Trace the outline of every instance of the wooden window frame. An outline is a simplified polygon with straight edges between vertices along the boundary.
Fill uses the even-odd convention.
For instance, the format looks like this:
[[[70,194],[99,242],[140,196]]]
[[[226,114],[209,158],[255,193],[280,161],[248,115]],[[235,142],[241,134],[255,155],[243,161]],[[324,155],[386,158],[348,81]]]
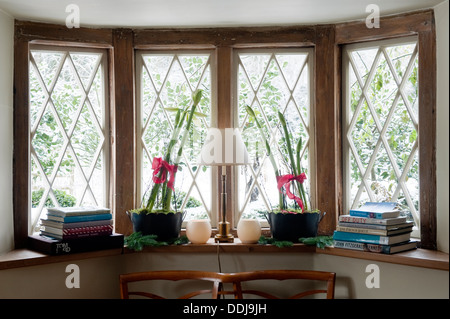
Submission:
[[[314,94],[315,90],[314,76],[315,60],[315,49],[313,46],[299,45],[290,47],[269,45],[265,47],[260,46],[256,48],[234,48],[233,57],[233,75],[231,80],[233,87],[233,122],[235,127],[239,127],[239,101],[238,90],[239,84],[238,82],[239,66],[238,62],[240,54],[246,55],[261,54],[267,55],[304,54],[308,56],[305,65],[308,69],[298,77],[305,75],[308,79],[308,98],[310,102],[307,121],[308,132],[315,133],[314,120],[316,116],[314,104],[315,100]],[[307,176],[316,176],[316,165],[315,134],[308,134],[308,162],[309,160]],[[316,179],[310,179],[309,182],[311,191],[309,195],[312,208],[318,207],[316,203]],[[241,204],[238,200],[234,200],[234,227],[236,227],[240,217],[244,214],[244,210],[239,215],[239,207]],[[239,186],[235,182],[234,188],[234,198],[239,198],[237,193]],[[261,220],[261,227],[268,228],[269,224],[267,220]],[[240,168],[237,165],[232,172],[236,175]],[[287,110],[285,116],[288,117]],[[238,182],[238,178],[234,181]],[[263,189],[265,185],[261,185]]]
[[[412,62],[416,57],[414,52],[417,50],[417,57],[418,55],[418,41],[417,37],[413,36],[411,37],[404,37],[385,40],[365,42],[360,42],[353,44],[345,45],[342,62],[343,94],[343,100],[346,100],[343,104],[343,130],[348,133],[351,119],[354,114],[349,109],[350,102],[349,93],[351,90],[348,83],[344,83],[349,79],[352,67],[351,65],[351,55],[355,52],[377,48],[396,47],[414,43],[414,49],[410,52]],[[344,137],[342,147],[347,151],[343,151],[343,162],[346,167],[343,171],[344,176],[344,192],[343,205],[344,211],[347,211],[355,205],[362,203],[361,198],[357,201],[352,197],[351,190],[350,165],[351,143],[355,143],[355,141],[350,142],[348,137]],[[412,238],[420,238],[420,233],[416,223],[411,234]],[[417,145],[409,150],[417,156],[419,147],[417,142]],[[411,218],[414,220],[420,213],[417,211],[413,212],[410,206],[411,212]],[[393,150],[385,148],[386,153],[389,156],[393,156]],[[403,180],[401,175],[400,177],[396,177],[397,184],[400,184]],[[398,93],[402,90],[399,84],[398,89]],[[402,175],[405,171],[398,168]],[[382,116],[378,116],[378,121],[382,120]],[[353,71],[356,77],[356,72],[353,66]],[[398,107],[400,103],[398,100],[396,107]],[[375,168],[376,161],[372,167]],[[401,78],[405,80],[405,75]],[[409,157],[414,158],[414,154]],[[375,190],[371,195],[375,195]],[[405,193],[404,188],[401,192]],[[413,123],[412,118],[410,123],[409,124]],[[380,57],[378,67],[380,65]],[[365,186],[366,190],[369,186]],[[361,78],[361,73],[358,74]],[[380,149],[377,154],[380,154]],[[391,155],[388,154],[392,151]],[[403,87],[403,93],[405,90]],[[392,123],[392,117],[390,123]]]
[[[216,93],[216,85],[217,79],[215,67],[217,64],[215,61],[215,49],[209,46],[196,46],[195,49],[192,45],[184,46],[178,45],[176,49],[167,48],[166,46],[151,45],[147,46],[141,46],[135,49],[135,55],[136,89],[136,103],[135,107],[136,121],[135,133],[137,137],[136,140],[136,160],[135,164],[136,178],[136,188],[135,199],[136,203],[141,203],[143,193],[142,176],[142,165],[141,161],[143,152],[143,143],[141,138],[140,138],[142,127],[139,123],[142,119],[142,104],[140,100],[139,102],[141,91],[139,87],[143,80],[138,78],[142,74],[140,70],[145,63],[142,59],[142,55],[153,54],[160,54],[164,55],[169,54],[206,54],[210,55],[208,64],[209,63],[211,82],[211,106],[210,115],[211,121],[209,124],[211,128],[217,126]],[[213,213],[218,212],[218,201],[212,202],[208,212],[206,212],[213,226],[216,224],[219,216]],[[212,167],[211,177],[211,181],[215,180],[218,172],[216,168]],[[217,184],[212,184],[212,193],[217,193]],[[185,228],[187,224],[187,218],[185,218],[181,226]]]
[[[77,29],[76,33],[67,28],[48,24],[15,21],[14,56],[14,108],[13,123],[14,127],[13,178],[13,190],[14,234],[15,248],[22,248],[26,247],[30,223],[29,214],[31,195],[30,183],[29,150],[29,82],[28,78],[29,70],[29,50],[31,44],[38,44],[56,46],[80,48],[93,48],[107,50],[109,83],[107,83],[108,96],[104,103],[110,107],[114,104],[113,91],[111,87],[111,74],[112,58],[111,31],[107,29],[90,30],[86,29]],[[110,153],[110,165],[113,157]],[[109,122],[110,131],[113,128]]]
[[[106,79],[108,79],[108,71],[107,67],[108,63],[108,50],[95,47],[59,45],[57,46],[45,43],[40,41],[39,45],[31,42],[29,46],[30,57],[33,51],[42,52],[44,51],[51,52],[57,51],[59,53],[67,51],[68,55],[80,53],[86,53],[101,54],[101,58],[99,60],[99,69],[101,66],[101,76]],[[94,162],[101,158],[102,163],[103,187],[104,201],[109,202],[109,194],[110,188],[106,186],[110,184],[110,174],[109,165],[110,156],[109,129],[110,109],[109,104],[103,102],[102,109],[103,113],[100,121],[102,136],[105,140],[101,148],[102,150],[97,159],[93,158]],[[110,101],[107,82],[105,81],[103,88],[104,90],[102,97],[105,102]],[[91,187],[92,173],[86,174],[86,182],[84,198],[86,198],[86,194],[88,194],[87,187]],[[35,230],[38,222],[43,212],[42,210],[37,213],[37,219],[32,221],[30,229]],[[55,88],[52,88],[49,93],[50,97],[47,103],[51,102],[55,104],[54,100],[51,96],[53,95]],[[72,132],[70,138],[70,130],[62,135],[65,137],[67,133],[67,138],[71,139],[76,133]],[[63,64],[64,65],[56,76],[58,80],[67,62],[67,57],[66,60]],[[50,189],[54,189],[55,180],[49,179]],[[34,60],[34,62],[37,74],[42,77],[42,74]],[[31,136],[35,135],[38,129],[36,126],[34,133],[31,129]],[[73,145],[67,147],[66,153],[72,148],[74,152]],[[99,202],[98,205],[104,205],[104,202]],[[91,85],[87,93],[91,90]],[[53,171],[58,168],[54,167]],[[58,121],[62,121],[61,117]],[[99,201],[97,197],[95,201]]]
[[[297,46],[288,48],[281,46],[276,46],[252,48],[235,48],[233,55],[233,75],[231,80],[233,87],[233,108],[233,122],[235,127],[239,127],[239,94],[238,90],[239,84],[238,74],[241,66],[238,61],[241,54],[245,55],[262,54],[271,56],[297,54],[307,55],[307,59],[304,67],[308,69],[307,71],[302,70],[297,77],[306,76],[308,79],[308,100],[311,101],[308,110],[308,117],[306,120],[308,129],[304,129],[308,132],[308,144],[307,151],[309,163],[307,169],[308,171],[307,176],[316,176],[315,154],[315,134],[309,134],[315,132],[314,121],[316,116],[314,104],[315,100],[314,98],[315,86],[314,80],[315,54],[314,46],[298,45]],[[310,179],[309,182],[311,191],[309,195],[311,205],[310,209],[317,207],[316,200],[316,179]],[[245,209],[239,213],[239,207],[241,204],[237,198],[234,202],[234,227],[236,227],[240,217],[245,214]],[[260,220],[262,227],[269,228],[269,223],[266,218],[265,220]],[[237,192],[239,187],[235,184],[234,193],[238,198]],[[236,175],[240,168],[236,166],[233,173]],[[261,108],[265,108],[260,101],[259,101]],[[267,203],[268,205],[273,204],[277,204],[277,202]],[[256,186],[260,187],[265,188],[263,184]],[[260,189],[260,193],[267,192]],[[251,84],[252,89],[254,89],[254,84]],[[254,174],[258,175],[256,169]],[[289,105],[293,101],[286,103]],[[234,182],[238,182],[238,177]],[[261,117],[265,118],[267,114]]]
[[[232,58],[234,48],[291,47],[313,46],[315,51],[314,84],[316,169],[316,194],[317,206],[327,213],[320,225],[319,234],[331,234],[336,226],[337,218],[342,212],[342,195],[341,88],[341,48],[343,44],[415,35],[419,37],[419,89],[421,93],[419,98],[420,136],[419,147],[421,188],[430,191],[421,193],[420,204],[422,235],[422,248],[436,249],[436,51],[434,17],[433,9],[384,18],[380,18],[380,29],[368,29],[363,21],[336,24],[309,26],[187,29],[97,29],[81,28],[69,29],[62,25],[15,21],[14,63],[14,136],[13,177],[14,234],[16,248],[26,248],[28,233],[28,213],[30,196],[29,181],[29,139],[28,128],[29,124],[28,69],[29,43],[43,43],[108,49],[111,146],[110,205],[114,214],[116,231],[126,235],[131,233],[133,227],[125,211],[136,206],[135,135],[135,73],[134,58],[136,49],[144,49],[151,45],[165,46],[169,49],[202,45],[215,49],[217,65],[217,113],[219,127],[230,127],[233,123],[232,97],[234,93],[232,81],[223,81],[232,77]],[[227,193],[231,193],[233,176],[231,168],[228,173]],[[233,206],[229,195],[227,207]],[[228,214],[231,223],[235,212]]]
[[[437,202],[436,165],[436,71],[436,36],[434,16],[434,11],[428,10],[380,19],[380,29],[370,29],[366,27],[365,22],[353,22],[336,25],[336,43],[342,51],[341,46],[352,43],[373,41],[412,36],[417,36],[419,55],[418,63],[419,73],[419,109],[418,113],[419,123],[419,178],[420,198],[421,244],[421,248],[437,250],[436,219]]]

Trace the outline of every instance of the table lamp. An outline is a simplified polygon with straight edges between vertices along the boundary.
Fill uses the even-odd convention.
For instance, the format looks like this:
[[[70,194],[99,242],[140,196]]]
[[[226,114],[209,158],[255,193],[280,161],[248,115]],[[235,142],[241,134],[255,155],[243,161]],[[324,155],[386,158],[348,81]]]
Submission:
[[[222,166],[221,182],[222,186],[221,195],[221,220],[218,225],[218,233],[215,237],[215,242],[233,242],[234,238],[230,231],[230,224],[226,219],[226,203],[227,199],[226,186],[226,167],[229,166],[243,165],[250,164],[248,152],[242,139],[239,129],[235,128],[226,128],[222,129],[216,128],[209,128],[206,139],[201,151],[198,162],[199,164],[207,166]]]

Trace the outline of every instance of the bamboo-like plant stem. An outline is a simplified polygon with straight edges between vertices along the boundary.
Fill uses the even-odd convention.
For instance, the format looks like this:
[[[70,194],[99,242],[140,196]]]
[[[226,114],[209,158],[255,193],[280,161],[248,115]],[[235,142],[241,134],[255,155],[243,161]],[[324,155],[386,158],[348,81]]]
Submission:
[[[193,119],[195,110],[201,99],[202,95],[202,90],[199,90],[194,93],[193,98],[193,104],[190,110],[187,122],[180,144],[174,164],[177,165],[179,164],[181,158],[184,145],[186,142]],[[164,199],[163,205],[163,209],[168,211],[171,207],[172,189],[166,187],[166,195]],[[176,176],[176,170],[172,173]]]
[[[300,137],[296,147],[297,165],[298,172],[300,173],[302,172],[301,163],[301,156],[300,156],[302,148],[302,138]],[[307,212],[308,208],[308,201],[307,201],[305,192],[304,187],[302,183],[300,183],[300,187],[299,192],[301,198],[304,204],[305,209]]]
[[[247,105],[246,110],[249,115],[250,116],[254,118],[255,122],[260,134],[261,138],[264,140],[267,154],[274,170],[277,180],[280,175],[277,165],[271,150],[269,142],[268,142],[262,129],[262,126],[258,120],[255,113],[251,107]],[[284,209],[284,204],[283,195],[280,191],[279,194],[279,209]]]
[[[278,116],[284,132],[286,144],[287,149],[293,172],[296,176],[300,174],[300,157],[301,145],[300,146],[300,150],[297,143],[297,165],[294,158],[293,151],[287,126],[286,121],[283,114],[280,112],[278,112]],[[304,195],[304,189],[302,184],[298,181],[296,181],[296,183],[299,193],[301,199],[304,204],[305,210],[307,210],[307,203],[306,199]]]
[[[176,116],[174,128],[171,138],[164,157],[164,161],[169,162],[171,157],[171,155],[173,148],[176,144],[181,128],[183,125],[186,115],[186,114],[181,115],[181,110],[179,110]],[[149,198],[145,207],[149,213],[153,210],[156,198],[159,191],[161,187],[163,187],[162,192],[162,198],[164,201],[165,190],[167,187],[167,183],[164,185],[155,183],[151,191]],[[165,169],[163,166],[160,170],[157,178],[161,178],[163,176]]]

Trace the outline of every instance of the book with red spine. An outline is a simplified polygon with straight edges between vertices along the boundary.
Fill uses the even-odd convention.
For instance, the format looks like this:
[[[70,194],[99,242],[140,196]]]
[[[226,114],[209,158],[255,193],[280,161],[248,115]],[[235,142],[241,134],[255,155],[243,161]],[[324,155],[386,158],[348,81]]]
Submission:
[[[41,233],[48,236],[59,239],[70,239],[83,237],[96,236],[102,236],[111,235],[113,231],[113,227],[110,223],[109,225],[105,225],[89,226],[82,227],[66,228],[60,229],[48,226],[42,226]]]

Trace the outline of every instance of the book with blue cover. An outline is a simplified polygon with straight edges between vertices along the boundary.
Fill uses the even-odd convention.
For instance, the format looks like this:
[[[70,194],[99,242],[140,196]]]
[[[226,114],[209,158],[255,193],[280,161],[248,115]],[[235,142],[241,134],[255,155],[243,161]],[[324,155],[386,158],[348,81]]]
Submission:
[[[399,216],[401,212],[397,208],[397,203],[393,202],[368,202],[364,204],[364,205],[357,209],[350,209],[349,213],[351,217],[352,216],[380,219],[395,218]]]
[[[47,215],[47,219],[50,220],[57,221],[65,223],[81,222],[92,221],[103,220],[107,220],[112,219],[112,214],[110,213],[102,214],[86,215],[68,216],[70,217],[56,216],[49,213]]]
[[[334,231],[333,238],[336,241],[346,241],[366,243],[386,245],[398,244],[399,243],[406,242],[410,240],[410,232],[398,235],[388,236],[377,235],[356,233],[347,232],[339,231]]]

